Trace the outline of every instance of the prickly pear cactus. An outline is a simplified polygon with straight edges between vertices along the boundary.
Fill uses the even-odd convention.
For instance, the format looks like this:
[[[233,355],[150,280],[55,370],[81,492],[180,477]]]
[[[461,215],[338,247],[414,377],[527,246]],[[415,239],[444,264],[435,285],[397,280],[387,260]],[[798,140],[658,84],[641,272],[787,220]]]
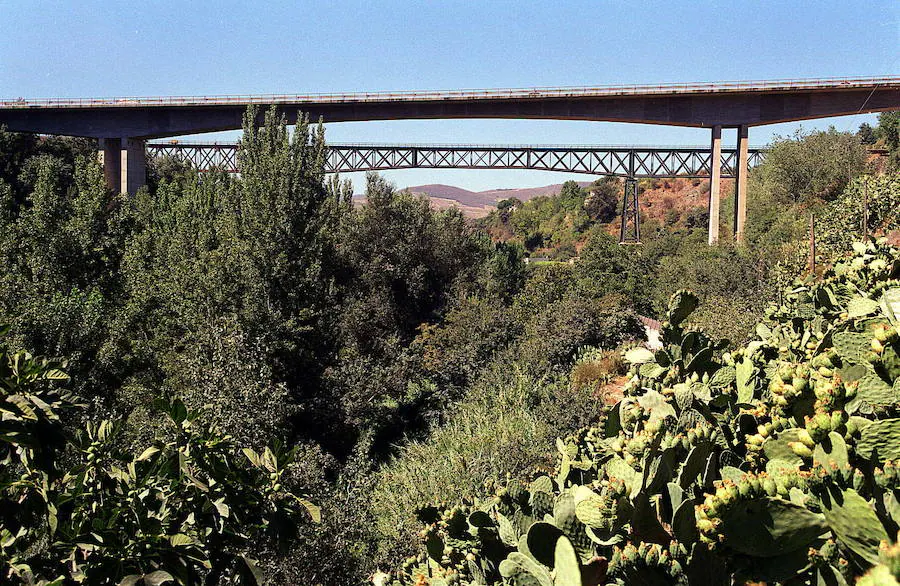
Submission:
[[[699,301],[691,292],[680,291],[672,297],[662,332],[662,350],[631,349],[623,355],[632,364],[623,399],[596,426],[557,441],[557,474],[512,482],[478,504],[423,508],[423,553],[392,574],[396,584],[508,584],[538,586],[629,584],[697,584],[715,586],[752,581],[793,584],[896,584],[900,556],[889,538],[900,530],[900,418],[900,256],[897,249],[875,240],[855,245],[853,256],[838,263],[819,280],[797,282],[757,327],[757,339],[729,353],[724,344],[686,326]]]
[[[857,586],[900,586],[900,543],[895,543],[890,546],[886,543],[882,545],[879,557],[879,563],[870,570],[857,582]]]

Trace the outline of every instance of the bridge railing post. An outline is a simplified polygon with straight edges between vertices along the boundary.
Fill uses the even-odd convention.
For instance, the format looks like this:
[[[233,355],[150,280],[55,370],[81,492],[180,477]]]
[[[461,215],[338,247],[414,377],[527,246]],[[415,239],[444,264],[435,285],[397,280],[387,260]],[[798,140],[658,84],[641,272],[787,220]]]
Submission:
[[[710,184],[708,209],[709,213],[708,228],[708,244],[713,245],[717,244],[719,240],[720,194],[721,172],[721,126],[712,126],[711,135],[710,164]]]

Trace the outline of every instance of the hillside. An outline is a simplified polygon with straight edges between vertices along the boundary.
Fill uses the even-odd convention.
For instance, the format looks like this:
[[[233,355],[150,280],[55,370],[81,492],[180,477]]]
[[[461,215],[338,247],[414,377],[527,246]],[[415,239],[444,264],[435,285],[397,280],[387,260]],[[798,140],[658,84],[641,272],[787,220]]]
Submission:
[[[497,189],[475,192],[458,187],[444,184],[431,184],[406,187],[405,190],[412,193],[429,197],[435,209],[446,209],[450,207],[458,207],[467,218],[484,218],[494,209],[497,202],[504,199],[516,198],[524,202],[540,196],[548,196],[558,194],[563,184],[559,183],[540,187],[522,188],[509,188]],[[356,195],[355,200],[360,203],[366,201],[363,195]],[[588,186],[590,182],[578,182],[581,187]]]
[[[640,197],[642,219],[656,221],[665,225],[682,225],[689,215],[697,213],[698,208],[706,209],[708,196],[708,183],[701,179],[661,179],[642,181]],[[564,185],[560,183],[538,187],[524,188],[505,188],[476,192],[445,184],[431,184],[406,187],[409,192],[428,197],[435,209],[459,208],[466,217],[474,219],[487,217],[496,207],[496,203],[502,200],[514,198],[524,202],[543,196],[556,196]],[[733,180],[723,178],[721,190],[723,197],[731,191]],[[580,181],[578,185],[583,188],[589,186],[592,182]],[[360,203],[366,201],[362,195],[355,198]],[[611,222],[612,227],[617,226],[616,222]]]
[[[482,227],[497,241],[520,243],[531,256],[547,256],[553,259],[565,260],[579,254],[586,241],[598,230],[618,236],[624,184],[620,179],[607,178],[588,185],[568,181],[557,192],[547,196],[538,196],[512,206],[500,205],[501,209],[480,220]],[[659,230],[677,230],[687,228],[706,229],[708,214],[709,182],[704,179],[678,179],[644,180],[640,181],[640,204],[643,232],[649,235]],[[733,191],[733,180],[722,180],[720,190],[722,201]]]
[[[679,179],[642,180],[640,197],[642,218],[668,225],[679,225],[692,213],[696,214],[698,208],[707,208],[708,185],[705,179]],[[513,198],[525,202],[544,196],[554,196],[560,193],[563,183],[537,187],[496,189],[477,192],[446,184],[432,184],[412,186],[404,188],[414,194],[427,196],[435,209],[459,208],[466,217],[474,219],[487,217],[499,201]],[[722,195],[730,193],[733,181],[723,178],[721,191]],[[366,200],[363,195],[356,195],[355,200],[361,204]],[[578,186],[584,188],[592,184],[587,181],[579,181]]]

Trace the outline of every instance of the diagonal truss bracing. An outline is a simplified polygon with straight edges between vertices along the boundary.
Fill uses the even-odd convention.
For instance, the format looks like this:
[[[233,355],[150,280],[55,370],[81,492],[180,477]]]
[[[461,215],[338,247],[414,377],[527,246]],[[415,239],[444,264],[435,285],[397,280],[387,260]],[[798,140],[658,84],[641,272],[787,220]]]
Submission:
[[[661,178],[676,177],[697,178],[710,176],[710,149],[690,147],[634,147],[566,146],[374,145],[355,144],[351,145],[330,145],[325,169],[332,173],[418,168],[501,169],[528,169],[638,178]],[[219,169],[229,172],[240,172],[236,144],[210,143],[147,143],[147,152],[151,158],[170,157],[190,163],[201,171]],[[734,177],[735,151],[723,149],[721,155],[722,177]],[[766,149],[750,149],[747,163],[753,168],[765,159]]]

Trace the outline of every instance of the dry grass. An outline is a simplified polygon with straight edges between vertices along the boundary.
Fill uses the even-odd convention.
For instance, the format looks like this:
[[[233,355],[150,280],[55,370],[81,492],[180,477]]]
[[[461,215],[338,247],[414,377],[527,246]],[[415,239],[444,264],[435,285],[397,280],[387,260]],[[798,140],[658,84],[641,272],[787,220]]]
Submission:
[[[570,379],[573,388],[590,388],[594,396],[599,399],[605,404],[614,404],[621,396],[622,388],[626,379],[627,365],[619,351],[613,350],[612,351],[590,352],[577,361],[571,372]]]

